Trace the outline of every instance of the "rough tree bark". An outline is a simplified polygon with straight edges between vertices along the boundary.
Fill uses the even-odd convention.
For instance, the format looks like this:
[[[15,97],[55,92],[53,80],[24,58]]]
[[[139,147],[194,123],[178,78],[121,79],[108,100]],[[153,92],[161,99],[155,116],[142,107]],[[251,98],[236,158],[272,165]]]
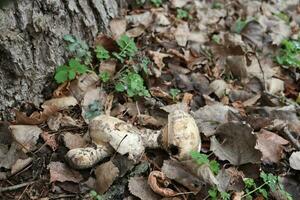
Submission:
[[[116,0],[18,0],[4,8],[0,9],[0,109],[0,117],[5,111],[23,101],[29,101],[38,105],[43,99],[42,91],[45,87],[45,84],[51,80],[56,66],[64,63],[67,56],[65,48],[65,44],[62,38],[65,34],[71,34],[81,39],[86,41],[90,44],[98,32],[106,32],[108,25],[110,19],[117,16],[118,6]]]

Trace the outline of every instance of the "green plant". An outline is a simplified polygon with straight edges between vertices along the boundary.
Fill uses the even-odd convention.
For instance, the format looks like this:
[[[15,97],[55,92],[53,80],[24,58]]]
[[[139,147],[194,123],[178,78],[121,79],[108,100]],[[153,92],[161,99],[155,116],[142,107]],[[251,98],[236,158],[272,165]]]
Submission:
[[[223,8],[223,4],[219,2],[213,2],[211,8],[214,9],[219,9]]]
[[[74,36],[70,35],[64,35],[63,39],[67,42],[69,43],[67,47],[67,50],[74,54],[75,57],[81,60],[83,60],[84,64],[88,65],[91,61],[92,55],[91,57],[91,52],[89,51],[89,47],[86,42],[79,39]]]
[[[247,24],[248,22],[247,20],[243,20],[239,18],[235,23],[233,27],[233,31],[236,33],[241,33],[241,32]]]
[[[117,41],[118,47],[119,45],[120,52],[113,52],[112,54],[123,63],[124,62],[126,58],[130,58],[134,56],[138,50],[135,44],[134,40],[126,35],[122,35]]]
[[[260,177],[262,178],[263,182],[259,187],[257,187],[255,182],[253,179],[249,178],[244,179],[245,187],[245,192],[246,194],[242,196],[242,198],[251,199],[252,199],[252,194],[256,193],[256,192],[260,194],[266,199],[268,199],[268,194],[267,189],[274,191],[279,190],[288,200],[292,200],[292,199],[291,195],[284,190],[282,185],[280,184],[278,180],[278,176],[276,176],[270,173],[261,172]],[[268,186],[267,188],[265,187]]]
[[[170,94],[172,97],[174,101],[176,97],[181,91],[180,90],[175,88],[171,88],[169,94],[170,92]]]
[[[107,51],[104,47],[100,46],[96,46],[95,50],[94,50],[96,54],[96,57],[101,61],[109,59],[110,57],[109,51]]]
[[[100,80],[105,83],[107,83],[110,79],[110,74],[106,71],[102,72],[99,74],[99,76]]]
[[[95,200],[103,200],[105,199],[94,190],[91,190],[89,194],[91,198],[93,198]]]
[[[128,71],[123,74],[115,86],[116,91],[121,92],[122,92],[126,91],[128,96],[130,97],[139,96],[145,96],[150,97],[150,93],[149,92],[144,85],[144,81],[142,77],[137,73],[136,72],[132,72],[128,70]]]
[[[218,174],[218,173],[220,169],[219,164],[218,162],[214,160],[210,161],[208,158],[209,156],[196,151],[192,151],[190,154],[193,160],[194,160],[200,165],[204,164],[208,164],[211,170],[214,174]]]
[[[221,39],[219,35],[215,34],[212,36],[212,40],[217,44],[221,44]]]
[[[296,40],[283,40],[281,46],[279,53],[276,57],[276,60],[278,64],[290,67],[293,67],[300,68],[300,39]]]
[[[229,193],[225,192],[219,192],[217,188],[215,187],[211,188],[208,192],[209,196],[211,199],[212,200],[216,200],[220,199],[218,197],[219,195],[221,199],[224,200],[230,200],[231,195]]]
[[[151,3],[157,7],[160,7],[162,4],[163,3],[162,0],[151,0]]]
[[[177,13],[176,17],[179,19],[192,19],[192,17],[193,16],[189,15],[188,11],[187,11],[183,9],[179,8],[177,9]]]
[[[83,74],[87,72],[88,71],[88,67],[82,64],[76,59],[72,59],[69,61],[69,65],[63,65],[58,67],[55,74],[55,77],[54,77],[57,83],[62,83],[68,80],[72,80],[75,79],[76,75],[79,74]]]
[[[276,16],[280,19],[287,23],[289,23],[290,19],[289,16],[282,12],[278,12],[280,13],[273,14]]]

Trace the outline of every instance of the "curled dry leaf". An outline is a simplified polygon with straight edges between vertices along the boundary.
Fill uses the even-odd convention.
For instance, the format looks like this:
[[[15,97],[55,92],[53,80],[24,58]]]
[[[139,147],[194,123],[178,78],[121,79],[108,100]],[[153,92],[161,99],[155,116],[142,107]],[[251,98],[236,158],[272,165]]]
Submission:
[[[60,182],[71,181],[69,182],[79,183],[83,178],[80,173],[69,168],[64,163],[58,162],[50,162],[50,163],[48,166],[48,167],[50,171],[50,183],[58,181]]]
[[[63,139],[66,147],[69,149],[82,148],[87,146],[87,143],[85,139],[79,134],[73,134],[69,132],[68,132],[64,134]]]
[[[96,191],[100,194],[102,194],[106,192],[113,183],[115,179],[119,176],[119,169],[114,165],[112,161],[108,161],[108,162],[102,164],[95,169],[96,181]]]
[[[64,110],[69,108],[70,106],[74,106],[78,104],[77,100],[72,96],[68,96],[66,97],[54,98],[46,101],[43,103],[42,108],[46,107],[44,106],[51,107],[55,107],[59,110]]]
[[[99,78],[95,72],[91,72],[93,73],[84,74],[80,76],[76,79],[71,82],[70,87],[70,91],[72,95],[76,98],[78,102],[80,102],[84,96],[84,93],[85,95],[87,89],[94,85],[95,85],[99,82]]]
[[[157,75],[158,78],[160,76],[161,72],[165,65],[163,61],[164,58],[168,57],[172,57],[172,55],[168,54],[155,51],[153,51],[149,50],[148,52],[150,56],[158,68],[160,73],[158,77]]]
[[[228,112],[231,111],[235,113],[237,113],[238,112],[234,109],[228,106],[224,106],[223,104],[218,103],[211,105],[207,105],[201,108],[192,114],[199,128],[200,133],[201,132],[205,134],[204,135],[208,137],[213,135],[214,134],[216,129],[220,124],[228,122]]]
[[[112,37],[116,40],[122,35],[125,33],[126,29],[127,23],[126,19],[112,19],[109,24],[110,30],[112,34]]]
[[[128,187],[130,192],[135,196],[143,200],[157,200],[161,199],[161,197],[152,191],[152,190],[147,182],[147,179],[144,177],[131,177],[129,180]]]
[[[34,125],[36,125],[40,124],[44,122],[52,115],[56,113],[59,109],[55,106],[45,106],[44,104],[43,109],[43,111],[41,112],[37,112],[37,111],[33,113],[29,116],[28,116],[24,113],[17,111],[15,111],[16,117],[16,124]]]
[[[23,169],[31,163],[33,159],[29,157],[30,158],[24,159],[18,159],[11,168],[11,174],[15,174],[22,170]]]
[[[77,169],[86,169],[91,167],[103,159],[112,155],[112,151],[109,147],[103,146],[99,146],[96,148],[87,147],[85,148],[78,148],[69,150],[65,157],[67,162],[68,162],[71,167]]]
[[[183,165],[176,161],[170,160],[165,160],[163,164],[162,171],[168,178],[174,180],[187,188],[191,191],[195,193],[195,194],[199,192],[204,184],[196,175],[195,177],[193,173],[192,175],[188,170],[187,171]]]
[[[162,196],[167,197],[171,197],[176,195],[177,193],[173,190],[164,186],[166,182],[166,184],[168,184],[168,180],[166,179],[167,177],[162,172],[158,171],[153,171],[149,174],[148,179],[148,183],[152,190],[156,193]]]
[[[215,135],[211,137],[211,146],[210,148],[214,153],[221,160],[228,160],[231,164],[235,165],[239,165],[249,163],[259,163],[261,156],[260,152],[254,148],[256,144],[256,138],[252,132],[252,128],[246,124],[244,124],[237,122],[229,122],[219,126],[216,131]]]
[[[300,170],[300,151],[296,152],[293,152],[289,159],[289,161],[291,168],[295,169],[296,170]]]
[[[13,136],[16,142],[21,146],[22,150],[22,151],[26,153],[35,149],[36,149],[36,144],[40,134],[43,132],[38,126],[30,125],[12,125],[8,128],[10,128]]]
[[[56,141],[55,134],[48,134],[47,132],[43,132],[41,135],[41,136],[47,145],[54,151],[56,151],[59,145]]]
[[[262,129],[257,135],[257,142],[255,148],[262,152],[262,161],[266,163],[278,163],[281,159],[283,156],[283,145],[287,145],[289,142],[283,138],[272,132],[265,130]]]
[[[180,110],[176,110],[168,115],[168,123],[167,127],[163,130],[163,134],[162,138],[163,146],[171,152],[173,156],[176,156],[180,160],[184,160],[190,158],[190,151],[199,151],[201,148],[201,140],[198,128],[196,123],[193,117],[189,114],[185,112]]]

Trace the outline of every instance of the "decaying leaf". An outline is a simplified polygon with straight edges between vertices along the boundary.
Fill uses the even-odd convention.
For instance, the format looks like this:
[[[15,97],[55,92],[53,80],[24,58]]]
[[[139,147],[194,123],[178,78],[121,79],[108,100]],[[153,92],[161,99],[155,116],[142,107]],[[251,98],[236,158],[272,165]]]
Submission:
[[[59,162],[50,162],[50,164],[48,165],[50,172],[50,183],[58,181],[61,182],[70,181],[75,183],[79,183],[83,179],[80,173],[67,167],[68,166],[63,163]]]
[[[169,188],[166,187],[168,184],[169,183],[165,174],[159,171],[153,171],[149,174],[148,179],[148,183],[152,190],[156,193],[162,196],[167,197],[171,197],[176,195],[177,193],[173,190]],[[164,184],[161,184],[162,183]]]
[[[63,139],[66,147],[70,149],[81,148],[86,147],[87,145],[87,141],[83,138],[84,137],[78,134],[73,134],[69,132],[68,132],[64,134]]]
[[[150,49],[149,54],[154,62],[158,68],[160,72],[161,72],[161,71],[164,67],[165,65],[163,61],[164,58],[168,57],[172,57],[172,55],[168,54],[155,51],[151,51]],[[160,77],[160,74],[159,75]]]
[[[219,183],[218,186],[219,191],[232,191],[239,192],[243,191],[245,185],[243,180],[244,176],[244,174],[233,167],[229,167],[231,168],[224,169],[223,168],[217,176],[217,178]]]
[[[192,114],[196,122],[200,132],[204,133],[204,135],[209,136],[213,135],[215,132],[215,130],[220,124],[228,122],[228,112],[231,111],[236,113],[237,111],[231,107],[220,104],[215,104],[211,105],[207,105],[201,108]]]
[[[36,149],[36,144],[40,134],[43,132],[38,126],[28,125],[11,125],[10,128],[12,132],[12,134],[16,142],[20,145],[21,145],[22,151],[26,153],[35,149]]]
[[[147,11],[148,12],[146,12],[139,14],[128,15],[127,14],[126,19],[128,23],[132,23],[134,25],[132,26],[137,26],[141,24],[145,26],[146,27],[147,27],[152,23],[153,19],[153,15],[152,13]]]
[[[13,142],[9,148],[5,145],[0,144],[0,167],[7,168],[5,169],[10,169],[19,158],[23,155],[22,151],[20,151],[20,149],[19,145],[14,142]]]
[[[29,157],[30,158],[22,159],[18,159],[11,168],[11,174],[15,174],[23,169],[31,163],[33,159]]]
[[[68,109],[70,106],[74,106],[78,104],[77,100],[72,96],[68,96],[66,97],[54,98],[46,101],[43,103],[42,108],[45,108],[45,106],[50,107],[55,107],[59,110],[61,110]]]
[[[143,200],[159,200],[160,198],[160,196],[153,192],[148,183],[146,178],[144,177],[131,177],[128,184],[129,190],[133,195]]]
[[[189,172],[183,165],[176,161],[170,160],[165,160],[162,168],[162,172],[170,179],[174,180],[187,188],[196,194],[197,193],[201,190],[203,184],[204,184],[200,179]]]
[[[109,162],[104,163],[97,167],[95,171],[96,179],[96,191],[101,194],[105,193],[119,175],[119,170],[111,161],[107,161]]]
[[[237,122],[229,122],[219,126],[216,131],[215,135],[211,137],[211,149],[219,159],[224,160],[228,160],[231,164],[235,165],[239,165],[249,163],[257,163],[260,161],[261,155],[259,151],[254,148],[256,144],[256,137],[252,132],[252,128],[246,124],[244,124]]]
[[[46,132],[43,132],[41,135],[41,136],[47,145],[54,151],[56,151],[59,145],[56,140],[55,134],[50,134]]]
[[[255,147],[255,148],[261,151],[262,155],[262,161],[268,163],[278,163],[283,156],[283,145],[287,145],[289,142],[276,134],[262,129],[257,135],[257,143]]]
[[[188,36],[190,31],[188,25],[188,23],[184,22],[180,23],[177,27],[177,28],[174,33],[175,38],[179,46],[185,46],[188,40]]]
[[[112,33],[112,37],[117,40],[119,37],[125,33],[126,29],[127,22],[126,19],[118,19],[114,18],[116,19],[112,19],[109,24],[110,30]]]
[[[214,81],[210,83],[209,87],[213,93],[214,92],[219,98],[221,98],[225,95],[227,88],[228,90],[228,86],[227,84],[224,80],[220,79],[216,80],[214,80]]]

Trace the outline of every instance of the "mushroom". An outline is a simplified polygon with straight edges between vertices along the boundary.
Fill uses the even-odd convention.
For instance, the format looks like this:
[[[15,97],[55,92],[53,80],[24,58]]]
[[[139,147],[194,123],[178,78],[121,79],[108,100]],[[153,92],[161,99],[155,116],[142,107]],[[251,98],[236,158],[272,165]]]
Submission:
[[[143,153],[146,148],[163,148],[168,151],[180,160],[184,160],[189,158],[189,154],[192,150],[196,151],[200,149],[201,145],[201,141],[198,128],[195,121],[192,116],[184,111],[177,110],[169,114],[167,126],[160,130],[138,129],[132,125],[114,117],[103,115],[98,116],[91,121],[89,125],[89,133],[95,148],[90,147],[73,149],[66,154],[66,159],[70,166],[77,169],[85,169],[91,167],[103,159],[112,155],[114,151],[115,151],[123,155],[127,154],[130,159],[137,161]]]

